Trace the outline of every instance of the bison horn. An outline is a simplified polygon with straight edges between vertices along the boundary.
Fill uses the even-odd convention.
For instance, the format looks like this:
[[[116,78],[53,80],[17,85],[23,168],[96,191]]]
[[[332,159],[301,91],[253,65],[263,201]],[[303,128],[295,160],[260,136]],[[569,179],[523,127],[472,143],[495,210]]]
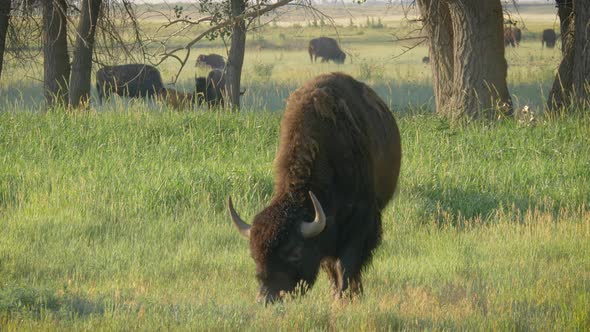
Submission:
[[[301,225],[301,232],[304,238],[310,238],[316,236],[324,230],[326,223],[326,218],[322,207],[320,203],[314,194],[310,190],[309,192],[315,211],[315,219],[312,223],[304,222]]]
[[[242,220],[238,214],[234,209],[231,197],[230,196],[228,202],[230,214],[232,218],[233,222],[238,229],[239,233],[246,238],[250,239],[250,230],[251,226]]]

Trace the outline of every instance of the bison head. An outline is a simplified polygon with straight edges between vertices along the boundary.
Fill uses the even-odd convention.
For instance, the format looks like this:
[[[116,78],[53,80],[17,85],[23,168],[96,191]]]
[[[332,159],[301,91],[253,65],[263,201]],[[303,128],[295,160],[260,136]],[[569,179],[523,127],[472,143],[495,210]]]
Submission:
[[[233,222],[242,236],[249,239],[251,255],[256,264],[257,276],[260,287],[258,297],[258,302],[271,303],[281,299],[284,294],[294,292],[298,286],[302,286],[301,291],[305,291],[304,286],[311,286],[314,282],[318,272],[321,258],[318,254],[318,250],[310,240],[318,235],[324,230],[326,223],[326,218],[321,205],[313,193],[309,192],[316,218],[310,223],[311,216],[306,206],[290,203],[276,203],[268,207],[256,216],[252,226],[243,221],[234,208],[230,197],[229,202],[229,209]]]

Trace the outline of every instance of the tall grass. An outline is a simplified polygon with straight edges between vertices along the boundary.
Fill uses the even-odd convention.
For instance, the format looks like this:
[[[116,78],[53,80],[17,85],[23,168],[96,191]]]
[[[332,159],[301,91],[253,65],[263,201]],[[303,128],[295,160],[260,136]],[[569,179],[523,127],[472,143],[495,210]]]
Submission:
[[[424,45],[402,54],[405,45],[391,43],[391,36],[413,29],[402,21],[384,20],[384,29],[339,28],[340,42],[349,55],[345,64],[310,63],[306,50],[307,39],[335,32],[331,27],[315,28],[275,25],[259,31],[249,41],[244,70],[243,112],[236,114],[197,112],[177,113],[156,102],[116,98],[81,113],[43,112],[43,93],[38,78],[42,68],[33,63],[25,69],[7,64],[0,82],[0,287],[0,330],[386,330],[530,330],[583,331],[590,330],[590,137],[590,114],[583,110],[569,117],[537,117],[536,122],[507,121],[454,126],[432,115],[431,71],[421,60],[428,52]],[[250,220],[269,200],[272,193],[272,162],[276,150],[280,117],[287,95],[303,82],[321,72],[343,71],[366,80],[394,110],[402,132],[403,164],[398,195],[384,212],[384,239],[364,277],[365,295],[352,303],[334,301],[324,274],[306,296],[265,308],[254,303],[257,286],[247,244],[233,229],[226,210],[226,198],[231,195],[242,216]],[[507,50],[510,90],[518,107],[527,104],[538,114],[560,58],[559,50],[541,50],[536,35],[551,22],[528,22],[521,47]],[[175,87],[189,92],[196,76],[206,74],[198,67],[182,73]],[[178,65],[168,60],[159,67],[166,82],[170,82]],[[221,43],[208,43],[191,54],[223,52]],[[382,7],[368,6],[357,25],[368,16],[379,17]],[[185,35],[174,41],[179,44],[191,37]]]
[[[590,212],[587,205],[590,188],[590,119],[587,115],[539,122],[533,128],[510,122],[454,127],[428,114],[398,115],[405,152],[399,194],[384,213],[384,240],[365,276],[366,295],[350,304],[333,302],[327,281],[323,273],[309,295],[267,308],[253,304],[256,287],[253,267],[246,244],[231,226],[224,202],[231,194],[243,217],[250,218],[269,201],[272,189],[271,173],[280,114],[263,112],[239,114],[155,112],[138,106],[125,112],[52,113],[0,113],[0,269],[0,325],[5,329],[248,329],[252,330],[351,329],[511,329],[587,330],[590,325]]]

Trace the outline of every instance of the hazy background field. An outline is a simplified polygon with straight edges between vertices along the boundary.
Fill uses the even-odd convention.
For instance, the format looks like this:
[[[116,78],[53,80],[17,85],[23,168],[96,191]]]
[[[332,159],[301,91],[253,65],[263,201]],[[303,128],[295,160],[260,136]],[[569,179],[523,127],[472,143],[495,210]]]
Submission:
[[[39,63],[23,69],[8,65],[0,83],[0,304],[0,330],[278,330],[531,330],[586,331],[590,329],[590,137],[590,117],[587,110],[565,117],[537,117],[535,121],[478,122],[456,127],[432,115],[431,69],[420,62],[428,50],[422,45],[396,58],[411,43],[392,43],[392,33],[401,38],[413,28],[394,9],[363,5],[354,9],[354,25],[381,18],[384,29],[349,27],[349,18],[340,11],[338,32],[345,50],[354,56],[343,65],[310,63],[305,47],[308,39],[322,34],[335,36],[333,28],[311,27],[294,12],[276,26],[272,24],[250,36],[244,71],[244,113],[174,112],[151,102],[115,98],[106,105],[75,114],[60,111],[40,112],[42,97]],[[347,72],[373,85],[394,110],[401,130],[404,156],[399,194],[384,212],[384,240],[364,278],[366,295],[352,303],[334,302],[324,273],[307,296],[265,308],[254,303],[257,286],[247,244],[234,230],[225,207],[230,193],[241,215],[249,221],[267,203],[272,193],[272,167],[284,98],[303,81],[320,73],[335,70]],[[507,50],[510,89],[519,107],[526,103],[539,111],[560,58],[559,49],[541,50],[539,32],[556,24],[550,6],[520,8],[527,27],[521,47]],[[194,75],[205,71],[191,67],[183,73],[177,86],[190,90]],[[165,80],[170,81],[177,67],[173,61],[160,66]],[[223,50],[219,43],[206,43],[191,55]]]
[[[243,74],[243,86],[247,91],[243,98],[244,110],[249,111],[265,110],[277,111],[283,108],[285,98],[302,82],[323,72],[340,71],[348,73],[371,84],[393,109],[402,110],[408,107],[433,109],[433,98],[430,66],[422,63],[421,59],[429,54],[427,44],[418,40],[395,41],[399,39],[418,36],[419,25],[411,21],[417,17],[415,11],[397,6],[372,5],[362,6],[350,4],[346,6],[319,7],[322,13],[334,17],[333,22],[323,17],[319,14],[299,9],[288,9],[275,20],[264,18],[262,27],[249,34]],[[524,20],[523,41],[520,47],[507,49],[509,87],[517,108],[527,104],[541,111],[561,57],[560,49],[541,49],[541,31],[546,28],[559,29],[552,5],[522,5],[518,11],[512,10],[513,18]],[[29,62],[23,67],[21,63],[8,63],[4,69],[0,92],[5,98],[0,102],[3,109],[11,109],[10,103],[18,103],[16,108],[40,108],[43,100],[41,79],[43,75],[41,55],[36,63]],[[322,35],[337,38],[348,55],[346,63],[342,65],[319,63],[311,64],[306,46],[310,39]],[[193,49],[187,66],[182,72],[176,85],[180,90],[193,91],[195,76],[206,76],[208,69],[194,66],[197,55],[212,53],[227,54],[223,42],[203,40]],[[144,35],[160,39],[178,30],[171,28],[158,31],[158,27],[165,21],[163,16],[144,14],[142,21]],[[171,83],[180,66],[175,60],[170,59],[158,66],[166,83]],[[196,27],[174,37],[168,43],[169,47],[182,46],[203,29]],[[126,107],[127,101],[115,99],[105,109],[120,109]],[[124,59],[107,58],[102,61],[112,64],[120,64]],[[157,10],[168,13],[173,6],[157,6]],[[185,13],[190,16],[194,7],[185,4]],[[154,44],[147,44],[153,46],[149,53],[158,54]],[[96,106],[99,111],[105,108]]]

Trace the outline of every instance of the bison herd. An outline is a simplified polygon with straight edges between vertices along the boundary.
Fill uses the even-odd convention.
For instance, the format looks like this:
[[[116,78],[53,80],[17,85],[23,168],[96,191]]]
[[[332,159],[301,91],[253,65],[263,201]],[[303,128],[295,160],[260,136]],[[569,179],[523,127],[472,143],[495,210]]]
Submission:
[[[505,46],[510,46],[515,47],[519,46],[520,42],[522,38],[522,33],[520,28],[514,27],[506,27],[504,30],[504,42]],[[542,47],[554,48],[558,37],[556,33],[553,29],[544,29],[541,36]]]
[[[111,94],[134,98],[154,98],[177,110],[193,108],[194,104],[207,106],[211,108],[223,106],[226,92],[224,75],[226,63],[223,57],[217,54],[202,54],[197,57],[195,66],[204,66],[210,69],[209,73],[205,76],[195,78],[195,88],[193,93],[187,93],[164,87],[160,72],[153,66],[145,64],[130,64],[110,66],[105,66],[99,69],[96,75],[96,85],[99,103],[102,103],[103,99],[108,99]],[[313,63],[319,56],[325,62],[330,60],[340,64],[344,63],[346,55],[340,48],[336,40],[326,37],[322,37],[310,40],[308,50]]]
[[[99,69],[96,75],[96,86],[98,93],[98,98],[100,103],[114,93],[120,96],[135,98],[143,98],[141,97],[155,98],[165,103],[175,109],[183,109],[192,108],[196,101],[197,105],[205,104],[209,107],[215,107],[223,104],[225,91],[225,82],[223,70],[215,68],[210,71],[206,77],[197,77],[195,80],[195,88],[194,93],[185,93],[169,88],[165,88],[160,73],[157,68],[150,65],[142,64],[124,64],[126,65],[108,66]]]

